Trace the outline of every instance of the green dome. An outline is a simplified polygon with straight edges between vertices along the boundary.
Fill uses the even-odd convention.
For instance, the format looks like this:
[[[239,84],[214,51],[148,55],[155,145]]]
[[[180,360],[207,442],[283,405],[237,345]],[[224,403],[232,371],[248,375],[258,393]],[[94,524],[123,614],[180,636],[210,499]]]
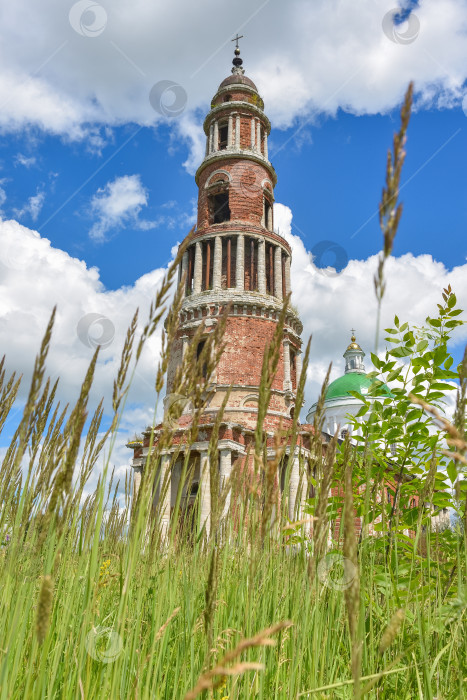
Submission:
[[[362,394],[367,394],[375,379],[369,377],[365,374],[357,372],[349,372],[340,377],[332,382],[329,386],[326,393],[326,400],[331,399],[351,397],[351,392],[358,392]],[[390,390],[385,383],[381,388],[384,393],[389,397],[391,396]]]

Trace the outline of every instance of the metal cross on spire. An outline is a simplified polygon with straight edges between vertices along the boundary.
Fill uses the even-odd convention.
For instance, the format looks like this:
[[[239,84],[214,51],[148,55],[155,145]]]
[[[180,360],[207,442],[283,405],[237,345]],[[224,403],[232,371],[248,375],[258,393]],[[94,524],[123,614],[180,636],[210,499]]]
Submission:
[[[354,335],[355,335],[355,329],[352,328],[351,330],[351,334]]]
[[[237,32],[236,38],[235,36],[231,41],[235,41],[236,43],[236,48],[239,48],[239,43],[238,43],[241,38],[244,38],[244,36],[242,35],[239,36]]]

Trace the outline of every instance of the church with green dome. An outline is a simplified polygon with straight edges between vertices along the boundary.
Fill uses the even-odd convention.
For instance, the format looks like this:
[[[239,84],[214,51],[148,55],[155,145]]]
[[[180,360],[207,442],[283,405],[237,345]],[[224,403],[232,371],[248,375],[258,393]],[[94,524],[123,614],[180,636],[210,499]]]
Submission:
[[[353,432],[353,427],[349,419],[349,414],[355,417],[362,405],[361,401],[351,394],[357,392],[363,395],[368,393],[373,384],[374,380],[366,374],[363,360],[365,353],[357,342],[353,330],[351,340],[343,356],[346,362],[344,374],[331,382],[327,389],[324,407],[324,415],[323,432],[332,436],[339,428],[341,437]],[[311,408],[307,416],[307,423],[313,423],[317,402]],[[389,388],[383,384],[383,392],[391,396]],[[360,420],[364,420],[366,416],[362,416]]]

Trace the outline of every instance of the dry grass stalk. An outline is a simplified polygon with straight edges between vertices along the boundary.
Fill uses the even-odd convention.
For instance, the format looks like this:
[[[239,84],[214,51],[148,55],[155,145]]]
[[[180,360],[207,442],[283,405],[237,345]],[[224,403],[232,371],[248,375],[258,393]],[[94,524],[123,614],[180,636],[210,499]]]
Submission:
[[[36,633],[39,644],[42,644],[47,634],[49,626],[52,608],[53,592],[53,582],[50,575],[46,575],[43,579],[39,597],[36,615]]]
[[[279,489],[278,488],[279,468],[286,448],[287,442],[283,439],[284,433],[280,429],[274,433],[274,457],[271,461],[263,458],[265,465],[262,471],[263,478],[264,504],[261,515],[261,534],[263,541],[274,526],[273,517],[274,508],[276,511],[274,520],[277,520],[278,514]]]
[[[413,83],[410,83],[406,93],[401,112],[401,126],[399,132],[394,135],[393,146],[393,153],[388,149],[386,172],[386,184],[383,190],[382,197],[379,207],[379,220],[384,239],[383,250],[380,255],[377,273],[374,278],[374,282],[377,300],[380,304],[385,292],[384,271],[384,262],[391,254],[394,240],[402,213],[403,205],[398,202],[399,190],[401,173],[406,154],[405,149],[407,128],[410,119],[413,93]]]
[[[317,482],[317,489],[318,498],[315,508],[315,516],[316,520],[313,530],[313,556],[310,560],[308,570],[311,581],[314,580],[317,564],[324,554],[326,548],[328,523],[327,511],[330,488],[334,477],[336,448],[338,432],[326,447],[326,457],[323,464],[322,432],[324,420],[324,404],[332,365],[330,364],[322,385],[314,418],[312,443],[311,448],[313,459],[310,476],[314,476]]]
[[[193,700],[205,690],[214,689],[218,686],[219,682],[215,682],[216,676],[238,675],[248,670],[258,670],[263,668],[263,664],[255,664],[251,662],[244,662],[232,666],[233,662],[245,651],[250,648],[276,645],[276,641],[270,638],[282,630],[292,626],[293,623],[289,621],[284,621],[270,627],[260,632],[253,637],[241,640],[237,646],[225,655],[215,667],[200,676],[194,688],[184,696],[184,700]]]
[[[357,542],[355,528],[355,515],[353,501],[352,463],[348,455],[345,465],[344,478],[344,540],[343,545],[344,565],[350,584],[344,592],[351,642],[351,657],[352,675],[354,682],[353,690],[355,699],[360,697],[360,687],[361,665],[362,645],[358,631],[360,611],[360,584],[359,567],[357,553]]]
[[[403,609],[398,609],[392,617],[381,638],[379,646],[379,653],[382,654],[388,649],[395,639],[398,633],[405,618],[405,613]]]
[[[162,637],[165,631],[171,622],[177,615],[181,609],[181,607],[177,607],[171,614],[164,624],[162,625],[158,631],[155,636],[155,641],[159,641]]]

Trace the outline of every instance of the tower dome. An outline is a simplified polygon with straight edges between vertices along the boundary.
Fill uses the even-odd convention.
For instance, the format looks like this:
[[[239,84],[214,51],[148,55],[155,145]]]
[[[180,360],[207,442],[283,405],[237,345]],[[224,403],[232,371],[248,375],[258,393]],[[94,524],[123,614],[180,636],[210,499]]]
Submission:
[[[353,430],[348,415],[356,416],[362,405],[361,401],[352,394],[356,392],[363,395],[368,394],[374,385],[374,379],[367,375],[363,361],[365,354],[356,339],[354,330],[352,330],[351,341],[343,355],[346,361],[344,374],[330,383],[327,389],[324,406],[324,417],[323,430],[333,436],[339,427],[342,435]],[[317,407],[317,401],[311,408],[307,416],[307,421],[313,422]],[[384,384],[381,388],[382,392],[390,397],[391,393],[389,388]],[[370,404],[373,399],[369,398]]]

